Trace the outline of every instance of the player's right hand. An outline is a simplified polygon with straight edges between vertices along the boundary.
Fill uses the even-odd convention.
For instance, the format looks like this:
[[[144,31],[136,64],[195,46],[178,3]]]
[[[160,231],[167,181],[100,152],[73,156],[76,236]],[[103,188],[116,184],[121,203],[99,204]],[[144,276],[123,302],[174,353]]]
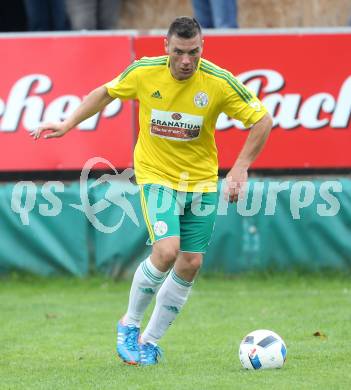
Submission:
[[[62,137],[69,129],[65,126],[64,122],[46,122],[48,123],[44,123],[38,127],[39,128],[35,130],[30,133],[30,135],[35,139],[41,138],[40,137],[43,132],[48,132],[50,133],[44,135],[44,138],[49,139],[49,138],[53,138]]]

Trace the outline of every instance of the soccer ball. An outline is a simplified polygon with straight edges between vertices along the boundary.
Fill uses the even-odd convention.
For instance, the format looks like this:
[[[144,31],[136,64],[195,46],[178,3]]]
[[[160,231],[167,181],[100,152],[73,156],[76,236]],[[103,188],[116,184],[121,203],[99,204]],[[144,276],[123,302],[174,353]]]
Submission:
[[[247,335],[241,342],[239,350],[239,358],[242,365],[245,369],[262,369],[281,368],[285,361],[287,353],[286,345],[280,336],[274,332],[269,330],[255,330]]]

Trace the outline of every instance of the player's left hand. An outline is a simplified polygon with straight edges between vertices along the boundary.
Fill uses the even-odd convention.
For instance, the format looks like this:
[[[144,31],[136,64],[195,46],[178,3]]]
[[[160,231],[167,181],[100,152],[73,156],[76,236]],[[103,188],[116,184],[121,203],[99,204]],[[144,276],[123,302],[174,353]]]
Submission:
[[[245,194],[248,177],[248,173],[246,168],[242,168],[240,167],[234,166],[228,173],[226,177],[226,184],[225,195],[227,199],[228,199],[230,203],[236,202],[243,199]]]

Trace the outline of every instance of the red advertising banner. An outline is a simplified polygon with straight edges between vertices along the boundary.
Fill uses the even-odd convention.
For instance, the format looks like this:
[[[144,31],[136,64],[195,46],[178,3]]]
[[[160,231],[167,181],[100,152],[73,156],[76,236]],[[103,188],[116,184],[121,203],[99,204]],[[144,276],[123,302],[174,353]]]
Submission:
[[[351,168],[351,129],[350,125],[351,107],[351,34],[309,34],[211,36],[206,36],[203,57],[229,70],[259,96],[274,118],[274,129],[263,152],[252,167],[257,168]],[[216,138],[219,154],[220,168],[226,169],[231,167],[249,132],[242,128],[241,124],[221,114],[217,124]],[[136,38],[135,42],[136,58],[164,54],[163,37],[148,36]]]
[[[81,124],[78,129],[59,139],[34,141],[28,134],[43,121],[64,119],[74,110],[88,92],[114,77],[128,66],[134,57],[160,55],[164,53],[163,36],[132,37],[124,36],[60,36],[8,38],[4,36],[0,38],[0,51],[6,60],[1,62],[0,105],[0,171],[74,169],[80,169],[90,157],[102,157],[108,160],[116,167],[127,167],[132,165],[135,119],[133,115],[132,102],[115,101],[99,114]],[[229,36],[214,35],[205,37],[204,57],[231,71],[259,96],[274,118],[274,129],[263,152],[252,167],[261,169],[298,168],[351,168],[351,138],[350,134],[351,100],[351,75],[350,68],[351,34],[322,34],[239,35]],[[220,168],[225,169],[231,167],[248,134],[241,124],[221,114],[217,123],[216,137],[219,154]]]
[[[62,37],[52,36],[46,37],[0,38],[0,50],[3,60],[1,64],[0,101],[0,171],[31,170],[80,169],[90,157],[102,157],[108,160],[116,167],[127,167],[132,165],[132,154],[134,139],[132,120],[132,102],[122,103],[118,100],[113,102],[101,113],[82,123],[77,130],[73,130],[62,138],[53,140],[40,139],[36,141],[29,135],[30,130],[36,129],[40,121],[54,121],[66,118],[79,104],[84,96],[93,89],[112,79],[131,63],[131,37],[113,36],[74,36]]]

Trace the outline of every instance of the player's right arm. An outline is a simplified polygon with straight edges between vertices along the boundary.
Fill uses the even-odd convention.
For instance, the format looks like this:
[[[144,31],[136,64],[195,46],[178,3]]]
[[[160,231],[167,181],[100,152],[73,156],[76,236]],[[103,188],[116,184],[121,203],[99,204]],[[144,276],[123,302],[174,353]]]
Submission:
[[[94,115],[101,110],[108,104],[114,100],[114,98],[110,96],[105,86],[101,86],[90,92],[83,100],[76,110],[65,120],[61,122],[50,122],[44,123],[38,127],[39,128],[31,133],[35,140],[41,136],[42,132],[50,132],[43,137],[46,138],[52,138],[61,137],[84,120]]]
[[[137,61],[132,64],[122,73],[111,81],[102,86],[95,89],[86,96],[76,110],[65,120],[61,122],[50,122],[44,123],[30,134],[37,140],[43,132],[50,132],[43,137],[46,138],[54,138],[61,137],[80,123],[99,112],[108,104],[117,98],[124,100],[137,98],[137,78],[139,63]]]

